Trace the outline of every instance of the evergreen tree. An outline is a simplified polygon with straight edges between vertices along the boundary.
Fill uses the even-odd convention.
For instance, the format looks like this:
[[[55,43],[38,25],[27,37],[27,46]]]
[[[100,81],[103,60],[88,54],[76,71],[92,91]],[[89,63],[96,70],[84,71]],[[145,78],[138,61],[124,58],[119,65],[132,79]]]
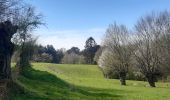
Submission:
[[[86,42],[84,52],[83,50],[84,59],[85,57],[85,62],[88,64],[94,64],[95,62],[94,63],[94,58],[95,54],[100,47],[98,44],[97,46],[97,44],[93,38],[94,37],[89,37]]]

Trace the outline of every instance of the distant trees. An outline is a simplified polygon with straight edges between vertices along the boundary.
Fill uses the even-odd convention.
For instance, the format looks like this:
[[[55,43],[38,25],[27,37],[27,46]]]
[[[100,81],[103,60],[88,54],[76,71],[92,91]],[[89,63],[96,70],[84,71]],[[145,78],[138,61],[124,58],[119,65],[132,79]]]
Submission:
[[[62,63],[67,64],[80,64],[81,63],[80,59],[81,61],[81,55],[79,55],[75,53],[72,53],[68,54],[70,53],[65,53],[64,57],[63,58]]]
[[[77,47],[72,47],[72,48],[66,51],[62,60],[62,63],[67,64],[84,64],[85,62],[84,63],[84,58],[80,51],[81,50]]]
[[[96,64],[96,60],[93,60],[96,58],[94,58],[96,53],[100,47],[100,46],[96,44],[95,40],[91,37],[86,41],[86,46],[85,46],[86,48],[84,50],[80,51],[81,50],[77,47],[73,47],[69,49],[66,51],[62,49],[54,50],[56,49],[52,46],[54,45],[50,45],[44,46],[38,45],[35,47],[36,49],[32,59],[32,61],[38,62],[42,62],[57,63],[74,64]],[[96,59],[98,59],[97,57]]]
[[[47,45],[46,49],[46,53],[52,56],[52,62],[50,63],[59,63],[60,61],[60,55],[59,57],[58,53],[52,45]]]
[[[32,59],[32,61],[39,62],[55,63],[61,63],[62,61],[62,59],[64,55],[64,51],[61,49],[56,50],[53,46],[54,45],[49,45],[45,46],[37,45],[36,48],[34,55]]]
[[[94,58],[95,54],[100,47],[98,44],[97,46],[97,44],[93,38],[94,37],[89,37],[86,42],[85,45],[85,49],[83,51],[83,55],[85,59],[85,62],[88,64],[95,64]]]
[[[32,61],[37,62],[42,62],[51,63],[52,61],[52,56],[47,53],[44,53],[40,54],[35,54],[32,59]]]
[[[99,65],[104,71],[108,70],[112,70],[113,73],[117,73],[118,74],[120,79],[121,85],[126,85],[126,76],[128,72],[128,68],[130,67],[131,59],[132,53],[133,55],[134,48],[130,42],[129,32],[127,28],[123,25],[118,25],[115,23],[114,25],[110,25],[108,29],[107,30],[106,35],[104,39],[104,47],[106,48],[99,59]]]
[[[80,49],[77,47],[72,47],[71,49],[67,50],[68,55],[69,54],[72,53],[79,54],[80,53]]]

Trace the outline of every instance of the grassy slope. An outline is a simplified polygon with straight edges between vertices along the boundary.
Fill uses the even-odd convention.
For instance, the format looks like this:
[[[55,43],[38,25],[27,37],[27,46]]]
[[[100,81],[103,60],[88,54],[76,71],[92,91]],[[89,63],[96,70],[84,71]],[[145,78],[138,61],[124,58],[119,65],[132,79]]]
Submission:
[[[13,99],[16,100],[169,100],[170,98],[170,83],[157,83],[158,88],[153,88],[147,87],[146,88],[147,84],[146,82],[134,81],[127,81],[127,86],[120,86],[118,80],[104,79],[101,72],[99,70],[96,65],[59,65],[43,63],[37,63],[33,64],[33,69],[29,69],[24,76],[20,76],[18,82],[18,84],[25,88],[25,91],[22,93],[17,93],[17,92],[13,94]]]

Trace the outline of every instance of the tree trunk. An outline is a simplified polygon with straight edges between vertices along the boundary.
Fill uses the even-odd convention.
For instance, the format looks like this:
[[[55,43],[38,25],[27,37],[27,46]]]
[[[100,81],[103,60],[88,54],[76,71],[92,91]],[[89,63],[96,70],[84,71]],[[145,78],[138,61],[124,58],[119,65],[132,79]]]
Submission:
[[[119,75],[121,85],[126,85],[126,73],[124,72],[120,72]]]
[[[0,80],[0,100],[9,100],[9,97],[8,94],[9,96],[8,91],[9,93],[8,84],[11,82],[9,80]]]
[[[146,76],[148,82],[151,87],[156,87],[155,84],[155,76],[152,74],[150,74]]]
[[[22,76],[24,68],[26,67],[30,67],[31,65],[29,61],[30,60],[30,56],[29,52],[31,51],[28,51],[28,46],[25,45],[25,42],[23,42],[23,44],[21,46],[20,54],[20,58],[17,62],[17,66],[19,69],[19,74],[21,74]],[[29,46],[29,48],[30,48],[30,47]]]
[[[12,78],[11,77],[11,57],[13,53],[14,47],[13,42],[12,44],[11,39],[14,33],[16,33],[17,29],[17,26],[13,26],[10,21],[5,21],[7,22],[0,23],[0,99],[3,100],[9,100],[5,97],[8,97],[7,92],[7,85]]]
[[[11,55],[8,54],[4,55],[6,54],[2,54],[0,53],[1,54],[0,61],[0,79],[11,79]]]

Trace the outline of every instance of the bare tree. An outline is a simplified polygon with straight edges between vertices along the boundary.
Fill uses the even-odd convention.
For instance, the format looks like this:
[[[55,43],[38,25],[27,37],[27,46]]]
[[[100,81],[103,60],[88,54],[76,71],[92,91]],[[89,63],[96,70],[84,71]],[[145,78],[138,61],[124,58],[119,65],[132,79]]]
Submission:
[[[114,25],[110,25],[108,29],[107,28],[106,36],[104,40],[104,45],[107,49],[109,53],[108,55],[109,57],[105,56],[107,57],[104,58],[108,60],[111,59],[111,61],[109,61],[108,65],[111,66],[111,69],[116,72],[118,73],[120,79],[121,85],[126,85],[126,75],[128,72],[128,67],[130,66],[131,56],[133,52],[133,47],[131,43],[128,29],[123,25],[118,25],[115,23]],[[108,62],[103,62],[106,63]]]
[[[43,24],[41,20],[42,18],[43,17],[39,14],[35,13],[35,11],[34,7],[30,6],[31,5],[26,5],[25,7],[18,12],[18,16],[17,16],[14,18],[18,21],[16,22],[15,22],[18,26],[19,27],[18,30],[17,34],[14,35],[13,40],[15,44],[19,45],[20,57],[18,58],[20,58],[18,62],[17,63],[18,68],[19,66],[21,73],[23,68],[30,65],[29,60],[30,60],[30,56],[27,55],[30,54],[29,47],[27,47],[29,43],[30,48],[32,47],[35,42],[36,39],[32,36],[31,32],[40,25]]]
[[[164,51],[167,51],[169,47],[168,48],[168,44],[166,44],[162,41],[167,40],[169,40],[167,36],[168,33],[169,35],[170,27],[169,29],[170,21],[170,13],[166,12],[155,13],[153,12],[152,14],[142,18],[139,20],[136,26],[136,29],[138,38],[136,44],[138,48],[138,49],[135,53],[136,60],[141,71],[145,76],[147,79],[151,87],[155,87],[155,83],[159,74],[161,74],[161,70],[164,68],[163,63],[163,61],[167,60],[166,55],[162,56],[163,53],[164,55]]]
[[[170,44],[169,46],[170,42],[170,12],[166,11],[162,11],[164,12],[157,13],[159,14],[157,18],[159,24],[156,24],[160,26],[157,26],[159,31],[161,35],[159,41],[160,41],[160,45],[161,53],[160,51],[161,61],[161,66],[162,64],[161,70],[163,74],[163,76],[165,76],[169,75],[170,69],[170,65],[169,67],[170,63]]]
[[[0,22],[5,22],[3,21],[10,20],[12,23],[14,20],[14,16],[16,16],[16,12],[18,12],[22,7],[21,8],[22,0],[1,0],[0,3]]]

